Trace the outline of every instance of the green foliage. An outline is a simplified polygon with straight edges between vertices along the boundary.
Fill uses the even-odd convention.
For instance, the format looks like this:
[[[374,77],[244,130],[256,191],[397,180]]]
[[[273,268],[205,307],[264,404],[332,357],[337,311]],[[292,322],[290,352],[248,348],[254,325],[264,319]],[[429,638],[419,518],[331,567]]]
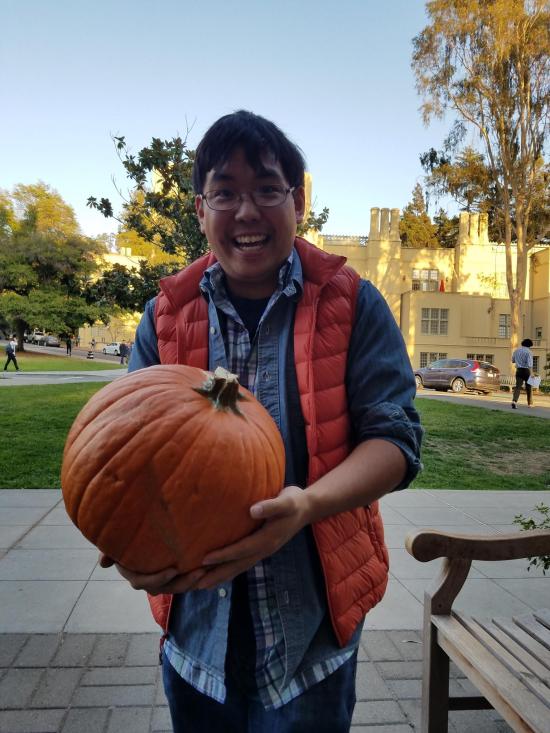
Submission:
[[[124,136],[113,138],[118,156],[125,170],[132,187],[130,196],[123,206],[122,218],[115,217],[110,199],[89,196],[87,205],[98,210],[107,218],[114,218],[121,222],[126,229],[136,232],[142,240],[158,244],[166,253],[175,254],[186,262],[192,261],[206,252],[207,242],[200,230],[195,211],[195,195],[191,181],[194,152],[187,147],[186,141],[180,137],[164,140],[153,138],[149,147],[142,148],[136,156],[128,150]]]
[[[306,235],[308,231],[313,230],[320,232],[325,224],[329,217],[329,209],[325,206],[318,215],[312,210],[311,210],[306,220],[297,226],[297,233],[300,237]]]
[[[433,221],[436,228],[435,236],[441,247],[446,248],[452,248],[456,246],[458,238],[459,226],[459,217],[457,216],[450,218],[443,209],[439,209],[438,213],[433,217]]]
[[[523,530],[550,529],[550,507],[541,502],[533,508],[543,517],[538,522],[531,517],[526,517],[522,514],[516,515],[514,519],[514,523],[520,526],[522,531]],[[529,563],[528,570],[532,567],[541,567],[544,575],[550,568],[550,555],[542,555],[544,556],[529,557]]]
[[[424,248],[437,248],[439,245],[436,235],[437,228],[431,221],[426,211],[424,196],[420,184],[416,184],[413,190],[413,196],[411,202],[403,209],[403,213],[400,221],[400,237],[403,246],[407,247]]]
[[[177,262],[152,264],[142,259],[139,264],[139,269],[130,268],[117,264],[102,273],[101,277],[87,285],[85,292],[85,297],[88,302],[97,306],[101,312],[101,319],[105,320],[116,309],[134,312],[143,311],[147,301],[157,295],[159,288],[159,280],[180,270],[182,265]]]
[[[55,333],[74,333],[83,323],[93,323],[100,313],[93,304],[87,304],[81,297],[87,283],[97,268],[98,260],[106,249],[101,241],[80,236],[73,211],[59,196],[42,183],[31,186],[17,185],[12,194],[4,194],[0,206],[6,212],[4,229],[0,228],[0,317],[6,320],[17,334],[19,348],[23,349],[23,333],[25,329],[42,328]]]

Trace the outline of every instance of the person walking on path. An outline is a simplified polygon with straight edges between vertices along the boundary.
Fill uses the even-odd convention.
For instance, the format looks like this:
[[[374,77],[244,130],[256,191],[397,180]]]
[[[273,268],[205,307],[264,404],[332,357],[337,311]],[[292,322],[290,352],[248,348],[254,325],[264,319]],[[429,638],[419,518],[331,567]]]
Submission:
[[[516,382],[513,393],[513,397],[511,405],[513,409],[517,409],[517,405],[523,384],[525,385],[528,407],[532,407],[532,387],[528,380],[529,380],[533,366],[533,356],[530,350],[533,345],[533,341],[528,338],[521,341],[521,346],[514,351],[512,357],[512,361],[516,367]]]
[[[65,341],[66,345],[66,354],[69,356],[71,356],[72,352],[72,342],[70,337],[67,337]]]
[[[119,350],[120,360],[120,364],[123,365],[127,363],[129,350],[127,345],[126,342],[121,342],[120,345]]]
[[[7,368],[10,362],[13,361],[16,371],[19,371],[20,369],[17,362],[16,355],[16,350],[17,344],[16,339],[12,337],[8,342],[5,349],[7,357],[6,362],[4,367],[4,371],[7,371]]]
[[[173,567],[148,576],[115,566],[134,588],[149,591],[153,614],[164,631],[162,649],[163,679],[175,733],[249,731],[317,733],[349,733],[355,701],[355,677],[359,644],[365,614],[381,600],[388,580],[388,557],[377,500],[390,491],[405,488],[419,472],[422,429],[414,405],[415,381],[403,339],[391,312],[378,290],[345,264],[345,258],[324,252],[295,234],[305,214],[304,161],[301,151],[269,120],[243,110],[222,117],[207,131],[196,151],[192,176],[198,220],[211,251],[175,275],[162,279],[158,296],[148,302],[136,334],[128,371],[160,364],[190,363],[212,371],[221,365],[233,372],[270,412],[282,435],[286,453],[285,486],[276,498],[250,506],[250,515],[264,523],[255,533],[234,544],[209,553],[197,569],[183,576]],[[101,555],[101,567],[110,567],[115,560]]]

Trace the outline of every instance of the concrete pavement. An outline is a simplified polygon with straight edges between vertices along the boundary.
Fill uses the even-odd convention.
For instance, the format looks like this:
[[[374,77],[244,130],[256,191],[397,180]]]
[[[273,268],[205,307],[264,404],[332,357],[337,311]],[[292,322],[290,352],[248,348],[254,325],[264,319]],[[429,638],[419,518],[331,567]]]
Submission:
[[[82,537],[66,515],[59,490],[0,490],[0,733],[63,732],[169,731],[171,726],[157,666],[158,633],[149,613],[144,593],[133,591],[113,569],[103,570],[97,566],[97,551]],[[419,730],[422,644],[420,635],[423,592],[437,571],[440,561],[422,564],[410,557],[402,545],[407,532],[424,526],[455,531],[499,533],[519,529],[512,523],[516,513],[528,514],[540,500],[550,504],[550,492],[505,492],[408,490],[385,497],[381,502],[391,560],[391,574],[387,593],[382,603],[368,615],[363,634],[357,684],[358,702],[354,719],[353,733],[402,733]],[[537,570],[527,571],[527,560],[502,563],[475,563],[455,606],[480,615],[521,613],[550,603],[550,579]],[[451,716],[453,732],[501,733],[510,729],[490,711],[452,712]],[[465,679],[455,676],[452,683],[455,691],[471,694]]]

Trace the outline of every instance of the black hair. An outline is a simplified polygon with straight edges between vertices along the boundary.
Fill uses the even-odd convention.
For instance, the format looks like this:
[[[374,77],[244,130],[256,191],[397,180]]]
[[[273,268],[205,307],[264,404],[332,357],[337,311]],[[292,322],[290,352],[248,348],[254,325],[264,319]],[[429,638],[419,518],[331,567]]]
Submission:
[[[521,342],[521,345],[525,347],[530,348],[533,346],[533,342],[531,339],[527,338]]]
[[[221,167],[229,158],[236,148],[242,148],[248,163],[256,172],[263,168],[261,156],[270,152],[279,164],[290,186],[296,187],[304,185],[305,160],[302,152],[298,146],[290,141],[282,131],[272,122],[247,110],[238,110],[219,119],[208,129],[196,150],[192,174],[193,187],[196,194],[202,194],[206,176],[210,170]]]

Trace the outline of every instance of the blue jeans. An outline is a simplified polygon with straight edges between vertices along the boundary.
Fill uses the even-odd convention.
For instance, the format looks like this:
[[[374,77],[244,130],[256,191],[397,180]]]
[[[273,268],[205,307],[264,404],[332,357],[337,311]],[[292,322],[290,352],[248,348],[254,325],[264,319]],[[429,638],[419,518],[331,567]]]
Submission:
[[[163,654],[163,676],[165,692],[169,703],[174,733],[349,733],[355,702],[355,681],[357,658],[356,652],[352,657],[330,676],[284,706],[276,710],[266,711],[255,692],[246,690],[238,678],[230,673],[230,664],[226,678],[227,695],[225,703],[221,704],[196,690],[185,682]]]

